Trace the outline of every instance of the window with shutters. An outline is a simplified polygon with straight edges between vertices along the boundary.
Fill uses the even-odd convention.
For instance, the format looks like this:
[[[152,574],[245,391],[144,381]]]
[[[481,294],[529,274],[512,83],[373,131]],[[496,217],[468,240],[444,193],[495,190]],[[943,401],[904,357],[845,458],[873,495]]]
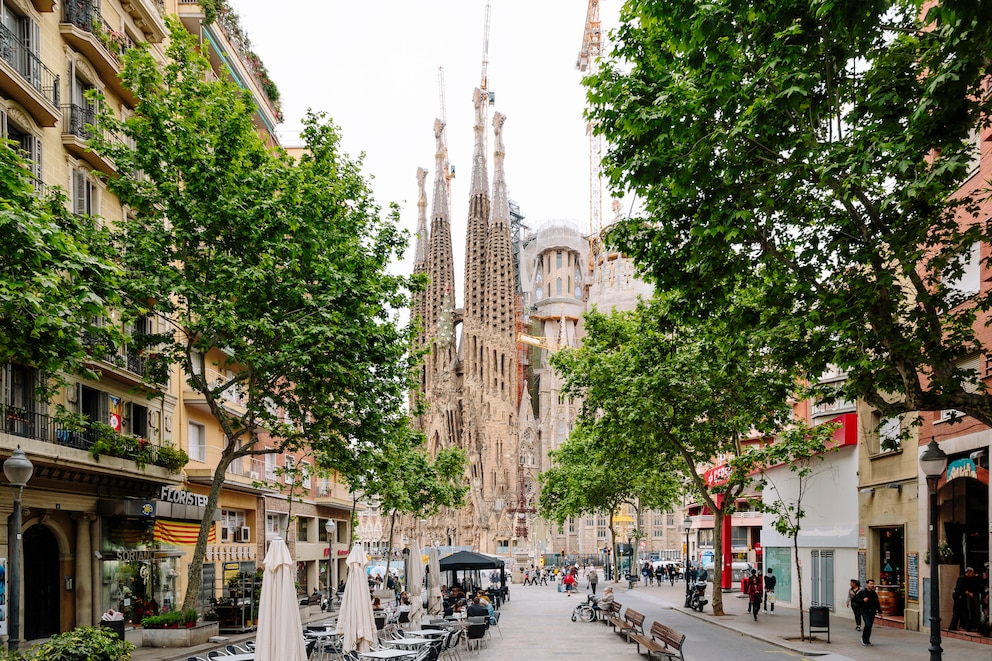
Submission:
[[[144,438],[148,439],[148,408],[136,403],[132,402],[128,404],[128,417],[127,421],[129,433]]]
[[[827,607],[833,610],[834,606],[834,550],[819,550],[813,549],[811,553],[811,584],[812,588],[811,605]]]
[[[188,454],[191,460],[201,462],[205,462],[205,429],[203,425],[192,422],[188,422]]]
[[[42,190],[42,142],[40,137],[34,134],[26,127],[21,126],[7,116],[6,112],[0,109],[0,134],[14,143],[15,147],[28,164],[34,186],[37,191]]]
[[[41,70],[39,54],[40,48],[40,28],[38,23],[21,14],[9,3],[0,3],[0,56],[34,87],[41,88]]]
[[[40,426],[42,420],[37,414],[42,412],[43,404],[37,400],[35,393],[39,383],[39,371],[16,363],[9,363],[3,366],[0,376],[2,380],[3,396],[2,407],[4,431],[21,436],[34,437],[41,431]]]
[[[943,280],[947,291],[947,303],[952,306],[957,305],[979,292],[981,279],[981,267],[980,256],[981,246],[980,242],[975,242],[961,251],[947,268],[943,276]]]
[[[91,179],[87,171],[76,168],[72,169],[72,193],[73,213],[77,215],[85,215],[90,216],[98,214],[98,190],[95,184]]]

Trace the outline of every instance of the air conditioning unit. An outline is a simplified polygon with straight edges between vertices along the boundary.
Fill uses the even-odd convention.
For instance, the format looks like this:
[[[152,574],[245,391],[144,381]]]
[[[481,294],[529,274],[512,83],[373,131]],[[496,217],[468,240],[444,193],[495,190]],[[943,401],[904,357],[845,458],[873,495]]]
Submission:
[[[246,526],[242,526],[238,532],[238,536],[239,538],[235,541],[246,542],[250,542],[250,528]]]
[[[249,471],[248,475],[249,475],[250,479],[254,480],[258,480],[260,479],[260,475],[258,471]]]

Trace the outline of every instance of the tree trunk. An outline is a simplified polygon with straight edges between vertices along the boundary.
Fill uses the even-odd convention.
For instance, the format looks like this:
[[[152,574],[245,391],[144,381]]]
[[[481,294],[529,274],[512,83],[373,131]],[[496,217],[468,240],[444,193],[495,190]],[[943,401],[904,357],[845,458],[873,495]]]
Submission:
[[[210,530],[214,523],[214,517],[221,492],[225,481],[226,469],[232,463],[233,455],[223,452],[214,473],[197,540],[193,555],[190,561],[188,581],[182,607],[184,611],[196,608],[197,597],[200,592],[202,580],[202,567]]]
[[[800,637],[801,641],[805,639],[806,634],[804,612],[804,601],[803,594],[802,573],[801,564],[799,563],[798,540],[798,532],[793,537],[793,548],[795,560],[798,586],[799,606],[800,632]]]
[[[712,605],[714,615],[721,616],[725,615],[723,608],[722,591],[723,552],[722,543],[722,529],[725,513],[722,507],[713,509],[714,515],[714,547],[713,570]],[[702,564],[700,560],[700,568]]]

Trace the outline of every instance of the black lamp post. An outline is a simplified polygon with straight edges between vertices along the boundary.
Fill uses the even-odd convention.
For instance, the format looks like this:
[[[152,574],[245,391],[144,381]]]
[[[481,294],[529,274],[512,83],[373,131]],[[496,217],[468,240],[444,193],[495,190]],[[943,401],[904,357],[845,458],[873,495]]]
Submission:
[[[8,537],[8,548],[10,553],[9,580],[7,599],[9,604],[8,642],[8,650],[15,650],[19,648],[20,602],[20,566],[22,518],[21,501],[23,490],[33,473],[33,465],[19,446],[3,464],[3,472],[13,490],[13,506]]]
[[[333,519],[329,518],[325,524],[325,529],[327,533],[328,541],[328,612],[333,611],[335,584],[333,580],[334,576],[334,563],[333,548],[334,534],[336,530],[336,525]]]
[[[685,543],[685,561],[683,570],[683,574],[686,581],[688,584],[688,575],[690,551],[689,550],[689,540],[690,532],[693,521],[692,516],[686,515],[683,524],[686,536]]]
[[[930,518],[929,529],[930,564],[931,577],[930,602],[930,661],[942,661],[940,623],[939,574],[937,570],[938,556],[938,505],[937,484],[947,465],[948,456],[939,447],[935,440],[931,440],[926,450],[920,457],[920,464],[928,485]]]

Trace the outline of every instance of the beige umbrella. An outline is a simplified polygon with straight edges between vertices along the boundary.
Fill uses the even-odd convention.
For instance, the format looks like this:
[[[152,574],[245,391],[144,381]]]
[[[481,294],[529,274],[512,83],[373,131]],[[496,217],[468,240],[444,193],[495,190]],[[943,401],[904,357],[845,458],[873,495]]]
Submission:
[[[438,549],[436,545],[432,545],[429,552],[428,569],[428,612],[430,615],[439,616],[443,613],[443,598],[440,587],[441,581]]]
[[[259,605],[255,655],[256,661],[307,661],[295,585],[296,568],[284,539],[276,538],[271,541],[263,563],[264,569]]]
[[[366,573],[367,562],[365,553],[361,546],[355,545],[347,558],[348,576],[339,612],[336,631],[342,638],[343,651],[369,652],[372,648],[372,643],[377,640],[377,633]]]
[[[409,616],[410,623],[414,629],[419,628],[424,614],[423,601],[423,596],[425,573],[421,550],[417,541],[413,540],[410,546],[410,565],[407,583],[407,589],[411,605]]]

